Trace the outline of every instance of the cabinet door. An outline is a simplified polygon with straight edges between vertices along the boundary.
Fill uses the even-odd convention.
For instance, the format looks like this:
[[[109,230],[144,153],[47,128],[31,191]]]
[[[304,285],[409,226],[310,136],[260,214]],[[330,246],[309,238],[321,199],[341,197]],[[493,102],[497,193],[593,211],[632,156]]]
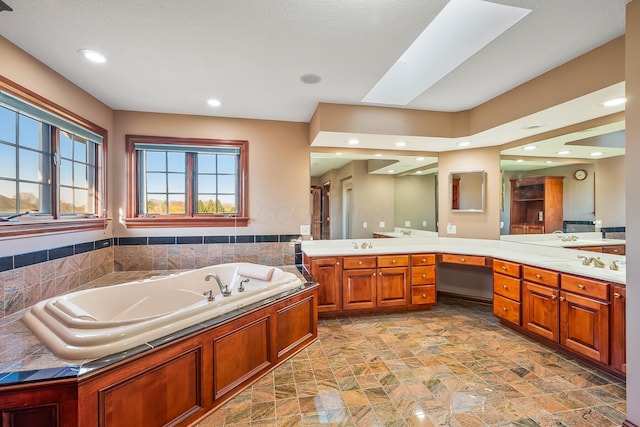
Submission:
[[[341,299],[341,279],[342,269],[340,263],[340,258],[336,257],[331,257],[327,258],[311,259],[311,274],[319,284],[318,295],[318,312],[337,311],[342,308]]]
[[[622,285],[612,285],[611,306],[612,311],[611,322],[611,366],[615,369],[626,374],[626,287]]]
[[[544,337],[557,342],[559,340],[558,305],[558,291],[555,289],[530,283],[531,282],[523,282],[522,299],[522,307],[523,327]]]
[[[343,270],[343,310],[356,309],[368,309],[376,307],[376,269],[356,269],[352,270]]]
[[[560,343],[574,351],[597,361],[607,364],[609,363],[609,308],[608,303],[561,291],[560,302],[560,317],[561,321],[560,334]]]
[[[409,304],[410,299],[408,278],[409,274],[409,268],[405,267],[400,267],[396,268],[386,268],[378,269],[377,286],[377,307],[392,307],[403,306]]]

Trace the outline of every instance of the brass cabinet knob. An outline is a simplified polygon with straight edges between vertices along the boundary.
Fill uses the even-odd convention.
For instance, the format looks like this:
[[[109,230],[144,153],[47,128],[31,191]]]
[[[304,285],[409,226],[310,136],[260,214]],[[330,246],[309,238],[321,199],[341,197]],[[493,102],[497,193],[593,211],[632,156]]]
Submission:
[[[552,294],[551,297],[552,300],[555,300],[556,299],[556,295],[554,294]]]
[[[422,296],[422,298],[426,298],[426,294],[423,293]]]
[[[392,261],[392,264],[395,264],[396,262],[396,261],[394,258]]]
[[[583,284],[578,284],[577,287],[582,290],[586,288],[585,287]]]
[[[505,307],[503,307],[503,311],[506,312],[507,310],[507,308]]]
[[[460,258],[461,263],[462,262],[465,262],[465,259],[464,258]]]
[[[336,261],[336,265],[339,266],[340,264],[339,260],[337,263]]]
[[[543,277],[539,274],[537,274],[534,276],[538,279],[541,279]]]
[[[613,294],[614,298],[621,298],[621,294],[617,292],[616,292]]]
[[[503,270],[507,270],[507,267],[504,265],[502,265],[501,268]]]
[[[565,300],[565,298],[561,296],[559,299],[560,302],[561,300],[561,302]]]
[[[359,261],[358,264],[361,265],[362,265],[362,261]]]
[[[426,261],[426,259],[423,258],[422,261],[424,264]]]
[[[382,272],[379,272],[378,275],[381,276],[382,276]]]
[[[502,285],[504,289],[508,289],[508,286],[505,284]]]
[[[426,278],[427,277],[426,274],[422,274],[422,278]]]

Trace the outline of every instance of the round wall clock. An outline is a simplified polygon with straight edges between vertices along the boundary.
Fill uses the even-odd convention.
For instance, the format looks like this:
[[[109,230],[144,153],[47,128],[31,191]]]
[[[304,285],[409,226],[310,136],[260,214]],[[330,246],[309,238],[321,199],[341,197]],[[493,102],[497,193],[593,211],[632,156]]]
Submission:
[[[579,169],[574,172],[574,178],[577,180],[581,181],[587,178],[587,172],[583,169]]]

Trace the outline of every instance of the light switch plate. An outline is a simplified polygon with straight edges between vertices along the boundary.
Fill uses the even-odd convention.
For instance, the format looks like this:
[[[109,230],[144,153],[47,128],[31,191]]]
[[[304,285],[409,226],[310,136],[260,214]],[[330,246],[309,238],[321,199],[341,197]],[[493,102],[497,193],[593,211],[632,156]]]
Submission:
[[[368,226],[368,224],[365,220],[362,224],[362,227],[366,229]]]
[[[380,221],[379,223],[379,227],[382,228],[386,227],[385,226],[385,222],[384,221]]]
[[[300,234],[303,235],[309,235],[310,233],[310,225],[300,225]]]
[[[456,225],[452,225],[451,224],[447,225],[447,234],[456,234],[457,230],[457,229]]]
[[[407,227],[411,227],[411,221],[407,220],[406,222],[405,220],[404,226]]]

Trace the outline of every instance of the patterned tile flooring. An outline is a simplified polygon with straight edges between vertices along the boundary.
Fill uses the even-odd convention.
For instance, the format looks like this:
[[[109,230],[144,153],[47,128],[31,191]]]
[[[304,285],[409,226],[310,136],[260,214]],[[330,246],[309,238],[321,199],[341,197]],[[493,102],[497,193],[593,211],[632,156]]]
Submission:
[[[197,427],[222,426],[467,426],[619,426],[625,419],[626,407],[624,382],[541,345],[499,324],[488,306],[451,300],[441,300],[431,311],[320,320],[317,341],[198,423]]]

